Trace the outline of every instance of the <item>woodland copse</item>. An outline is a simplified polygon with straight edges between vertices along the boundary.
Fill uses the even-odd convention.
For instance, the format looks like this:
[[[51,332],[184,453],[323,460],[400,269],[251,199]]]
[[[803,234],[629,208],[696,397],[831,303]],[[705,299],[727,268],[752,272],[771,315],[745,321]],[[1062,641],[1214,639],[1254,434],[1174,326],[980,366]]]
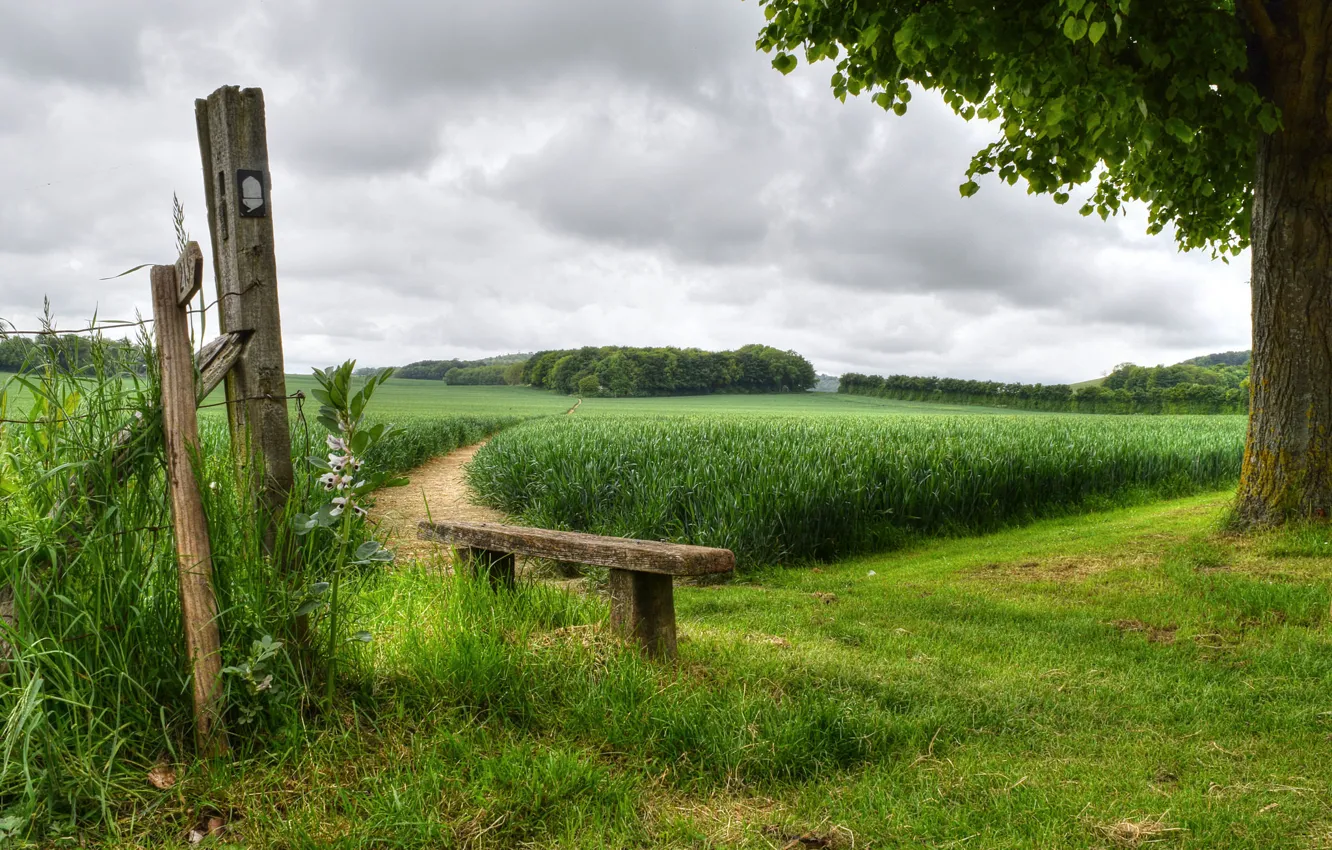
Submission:
[[[1248,352],[1227,352],[1202,357],[1169,366],[1144,367],[1126,363],[1116,367],[1099,385],[1082,386],[1030,384],[900,375],[880,376],[849,373],[842,375],[838,392],[899,400],[982,405],[1045,411],[1120,414],[1234,414],[1248,412]]]
[[[811,389],[817,380],[812,364],[796,352],[754,344],[733,351],[709,352],[691,348],[658,347],[654,348],[595,347],[537,352],[523,367],[522,383],[570,394],[622,397],[697,394],[720,392],[754,393],[795,392]]]

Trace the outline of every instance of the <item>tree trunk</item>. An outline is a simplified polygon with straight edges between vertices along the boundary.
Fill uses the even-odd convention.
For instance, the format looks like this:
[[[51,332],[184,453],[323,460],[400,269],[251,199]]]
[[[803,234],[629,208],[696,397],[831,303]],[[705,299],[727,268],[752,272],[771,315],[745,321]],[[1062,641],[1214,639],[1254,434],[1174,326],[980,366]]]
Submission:
[[[1250,418],[1237,507],[1241,521],[1249,525],[1273,525],[1295,517],[1327,517],[1332,509],[1332,143],[1329,75],[1331,56],[1326,26],[1314,24],[1327,16],[1327,0],[1290,3],[1264,38],[1251,41],[1251,64],[1265,93],[1282,109],[1282,128],[1260,140],[1257,157],[1251,225],[1253,358],[1250,393]]]

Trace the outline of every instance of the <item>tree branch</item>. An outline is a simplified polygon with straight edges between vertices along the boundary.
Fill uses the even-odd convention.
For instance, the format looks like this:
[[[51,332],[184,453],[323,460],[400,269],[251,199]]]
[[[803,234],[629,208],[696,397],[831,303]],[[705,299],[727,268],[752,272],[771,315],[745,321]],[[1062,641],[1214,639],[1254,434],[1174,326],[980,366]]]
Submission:
[[[1280,37],[1275,25],[1265,5],[1264,0],[1241,0],[1237,7],[1242,7],[1250,25],[1261,40],[1269,59],[1274,59],[1277,55]]]

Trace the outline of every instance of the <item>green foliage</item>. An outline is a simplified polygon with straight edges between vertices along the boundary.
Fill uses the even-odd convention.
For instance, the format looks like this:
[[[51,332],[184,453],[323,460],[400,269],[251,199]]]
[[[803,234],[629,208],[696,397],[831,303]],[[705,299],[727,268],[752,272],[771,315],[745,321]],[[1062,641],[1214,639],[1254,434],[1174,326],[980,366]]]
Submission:
[[[95,342],[87,337],[73,334],[32,336],[5,336],[4,323],[0,319],[0,372],[23,372],[40,364],[54,363],[60,370],[80,372],[88,376],[99,374],[144,375],[144,360],[142,350],[133,343],[123,340],[107,340]]]
[[[506,367],[523,363],[532,355],[524,354],[510,354],[490,357],[477,360],[448,359],[444,360],[426,360],[413,362],[396,370],[398,377],[408,379],[437,380],[447,380],[449,373],[455,370],[465,370],[464,375],[470,370],[488,367]],[[470,380],[463,379],[449,382],[461,385],[476,385],[502,382]],[[476,374],[490,374],[488,371]]]
[[[478,453],[469,470],[469,481],[482,499],[535,525],[731,548],[748,564],[831,558],[892,547],[919,536],[983,532],[1050,514],[1101,507],[1125,499],[1177,494],[1224,486],[1238,479],[1245,432],[1242,418],[1177,417],[1136,420],[1092,417],[958,417],[717,420],[621,417],[589,421],[541,420],[496,436]]]
[[[448,371],[444,377],[445,383],[449,385],[462,386],[494,386],[506,384],[505,374],[516,364],[505,365],[501,364],[488,365],[471,367],[456,367]]]
[[[1247,392],[1250,369],[1247,361],[1241,365],[1228,365],[1219,361],[1212,365],[1204,365],[1188,362],[1168,366],[1142,367],[1131,364],[1121,364],[1101,383],[1104,388],[1112,390],[1169,390],[1179,387],[1186,386],[1236,392],[1226,394],[1234,397],[1236,406],[1243,404],[1247,410]]]
[[[49,827],[67,835],[71,824],[106,819],[152,792],[142,776],[160,758],[188,760],[192,749],[193,719],[177,589],[178,580],[166,484],[160,458],[161,436],[150,346],[146,381],[116,372],[116,345],[99,341],[89,347],[89,368],[72,368],[52,350],[0,390],[2,416],[26,421],[0,425],[0,586],[15,587],[15,623],[0,636],[14,648],[0,690],[0,714],[9,719],[0,736],[0,800],[20,835],[41,835]],[[292,745],[305,733],[310,684],[291,658],[297,615],[324,612],[339,552],[316,534],[293,538],[286,520],[275,529],[278,551],[295,550],[300,571],[279,571],[264,550],[265,528],[257,522],[246,482],[237,480],[224,418],[212,407],[201,416],[200,479],[211,541],[223,650],[226,721],[234,748],[244,756]],[[409,419],[363,451],[368,467],[391,475],[517,421],[517,417],[464,416]],[[379,562],[385,554],[362,524],[353,524],[345,560]],[[304,500],[318,487],[316,470],[298,461],[296,496],[289,512],[315,508]],[[315,452],[308,424],[293,422],[295,461]],[[340,401],[365,413],[367,392],[350,379]],[[364,630],[352,630],[333,652],[355,658]],[[5,389],[22,389],[18,401]]]
[[[1252,358],[1250,350],[1243,351],[1231,351],[1205,355],[1183,361],[1180,365],[1188,365],[1205,367],[1226,366],[1248,366]]]
[[[0,695],[0,713],[11,719],[0,734],[0,796],[9,814],[23,819],[23,833],[104,817],[144,792],[143,772],[165,753],[180,756],[190,751],[193,725],[188,669],[181,629],[177,571],[165,477],[160,460],[160,407],[156,385],[105,373],[65,370],[53,359],[23,378],[28,403],[7,413],[25,422],[0,425],[0,456],[10,459],[17,486],[0,503],[0,584],[13,589],[15,620],[2,636],[12,649]],[[226,427],[219,420],[201,424],[202,450],[198,465],[204,507],[209,523],[224,665],[234,669],[225,679],[225,711],[234,746],[244,754],[288,738],[299,725],[304,684],[280,645],[289,641],[295,602],[263,551],[264,527],[255,521],[252,501],[226,450]],[[328,569],[322,553],[290,540],[281,527],[276,530],[278,546],[295,548],[307,570]],[[280,648],[260,661],[250,654],[256,640]],[[263,665],[264,675],[254,680],[235,673],[247,663]]]
[[[585,376],[578,381],[578,395],[585,397],[592,397],[597,395],[601,392],[601,387],[598,379],[595,374],[590,374]]]
[[[326,633],[325,706],[331,708],[334,696],[339,642],[369,642],[369,632],[359,631],[348,638],[342,637],[339,595],[344,568],[349,565],[378,568],[393,560],[393,554],[374,539],[368,539],[361,522],[369,515],[364,505],[379,488],[406,485],[407,478],[393,477],[391,471],[365,464],[365,455],[393,431],[388,423],[367,424],[366,411],[376,389],[392,376],[391,368],[365,380],[357,390],[352,386],[356,361],[349,360],[337,367],[312,371],[320,386],[311,391],[321,403],[318,419],[330,433],[326,436],[327,460],[317,456],[307,457],[308,464],[320,473],[318,481],[325,492],[337,494],[311,514],[297,514],[294,520],[295,533],[303,535],[326,528],[335,560],[330,582],[314,585],[296,612],[303,618],[327,617],[322,630]],[[314,591],[319,585],[329,588],[326,605],[321,591]]]
[[[848,373],[841,377],[838,393],[917,402],[974,405],[1030,410],[1108,414],[1240,414],[1248,411],[1247,367],[1204,367],[1179,365],[1146,368],[1124,363],[1100,384],[1081,386],[1028,384],[899,375],[885,377]]]
[[[1248,244],[1250,191],[1258,137],[1280,125],[1277,109],[1261,97],[1248,72],[1245,39],[1231,1],[1131,3],[1127,0],[1033,0],[1023,3],[909,3],[898,0],[760,0],[767,20],[756,46],[777,56],[772,65],[785,74],[794,68],[799,54],[811,63],[826,59],[837,62],[830,84],[836,98],[868,94],[882,109],[904,114],[914,86],[937,92],[960,117],[992,121],[999,137],[973,156],[961,194],[975,194],[977,175],[992,174],[1011,184],[1022,178],[1032,192],[1050,193],[1062,204],[1076,186],[1093,186],[1080,212],[1108,217],[1132,199],[1147,203],[1152,234],[1173,223],[1181,248],[1212,247],[1236,255]]]
[[[590,376],[595,379],[603,394],[615,397],[703,394],[717,392],[749,392],[758,393],[803,391],[814,387],[817,381],[812,365],[797,353],[759,345],[746,345],[735,351],[707,352],[695,349],[657,348],[587,347],[575,350],[543,351],[533,355],[524,367],[523,380],[534,387],[553,389],[568,394],[579,393],[581,381]]]

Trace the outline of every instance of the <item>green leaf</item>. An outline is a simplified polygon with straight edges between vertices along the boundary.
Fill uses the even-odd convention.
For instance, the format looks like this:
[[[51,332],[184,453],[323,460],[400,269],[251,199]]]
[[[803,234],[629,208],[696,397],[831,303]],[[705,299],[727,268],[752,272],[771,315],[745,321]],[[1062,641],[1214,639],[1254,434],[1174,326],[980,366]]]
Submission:
[[[1258,123],[1263,132],[1268,134],[1275,133],[1280,127],[1280,116],[1279,111],[1275,105],[1269,102],[1264,104],[1258,114]]]
[[[331,468],[328,462],[323,457],[311,456],[307,458],[307,462],[314,468],[325,471],[331,471]]]
[[[1182,142],[1186,144],[1191,144],[1195,136],[1195,131],[1191,128],[1181,119],[1177,117],[1172,117],[1166,121],[1165,128],[1167,132],[1174,136]]]
[[[319,527],[330,527],[338,523],[340,517],[332,515],[333,506],[331,502],[320,507],[311,517]]]
[[[960,186],[959,189],[960,194],[963,198],[974,196],[979,190],[979,184],[974,181],[968,181]]]
[[[1077,41],[1084,37],[1088,32],[1088,25],[1086,21],[1082,19],[1071,16],[1065,20],[1063,31],[1066,37],[1073,41]]]
[[[783,53],[779,53],[772,61],[772,67],[779,71],[784,75],[788,74],[796,68],[798,61],[794,55]]]
[[[350,448],[352,453],[359,456],[365,451],[369,444],[370,440],[370,434],[365,431],[357,431],[353,436]]]
[[[384,548],[376,541],[371,540],[363,543],[356,550],[353,562],[359,564],[386,563],[391,562],[394,558],[393,552]]]
[[[1053,194],[1053,199],[1056,204],[1062,205],[1067,203],[1070,197],[1068,193],[1058,192]]]
[[[309,599],[302,603],[296,610],[295,614],[298,618],[307,616],[313,612],[328,605],[327,601],[320,599]]]
[[[1092,44],[1097,44],[1105,34],[1108,25],[1102,21],[1095,21],[1090,24],[1088,30],[1088,36]]]

